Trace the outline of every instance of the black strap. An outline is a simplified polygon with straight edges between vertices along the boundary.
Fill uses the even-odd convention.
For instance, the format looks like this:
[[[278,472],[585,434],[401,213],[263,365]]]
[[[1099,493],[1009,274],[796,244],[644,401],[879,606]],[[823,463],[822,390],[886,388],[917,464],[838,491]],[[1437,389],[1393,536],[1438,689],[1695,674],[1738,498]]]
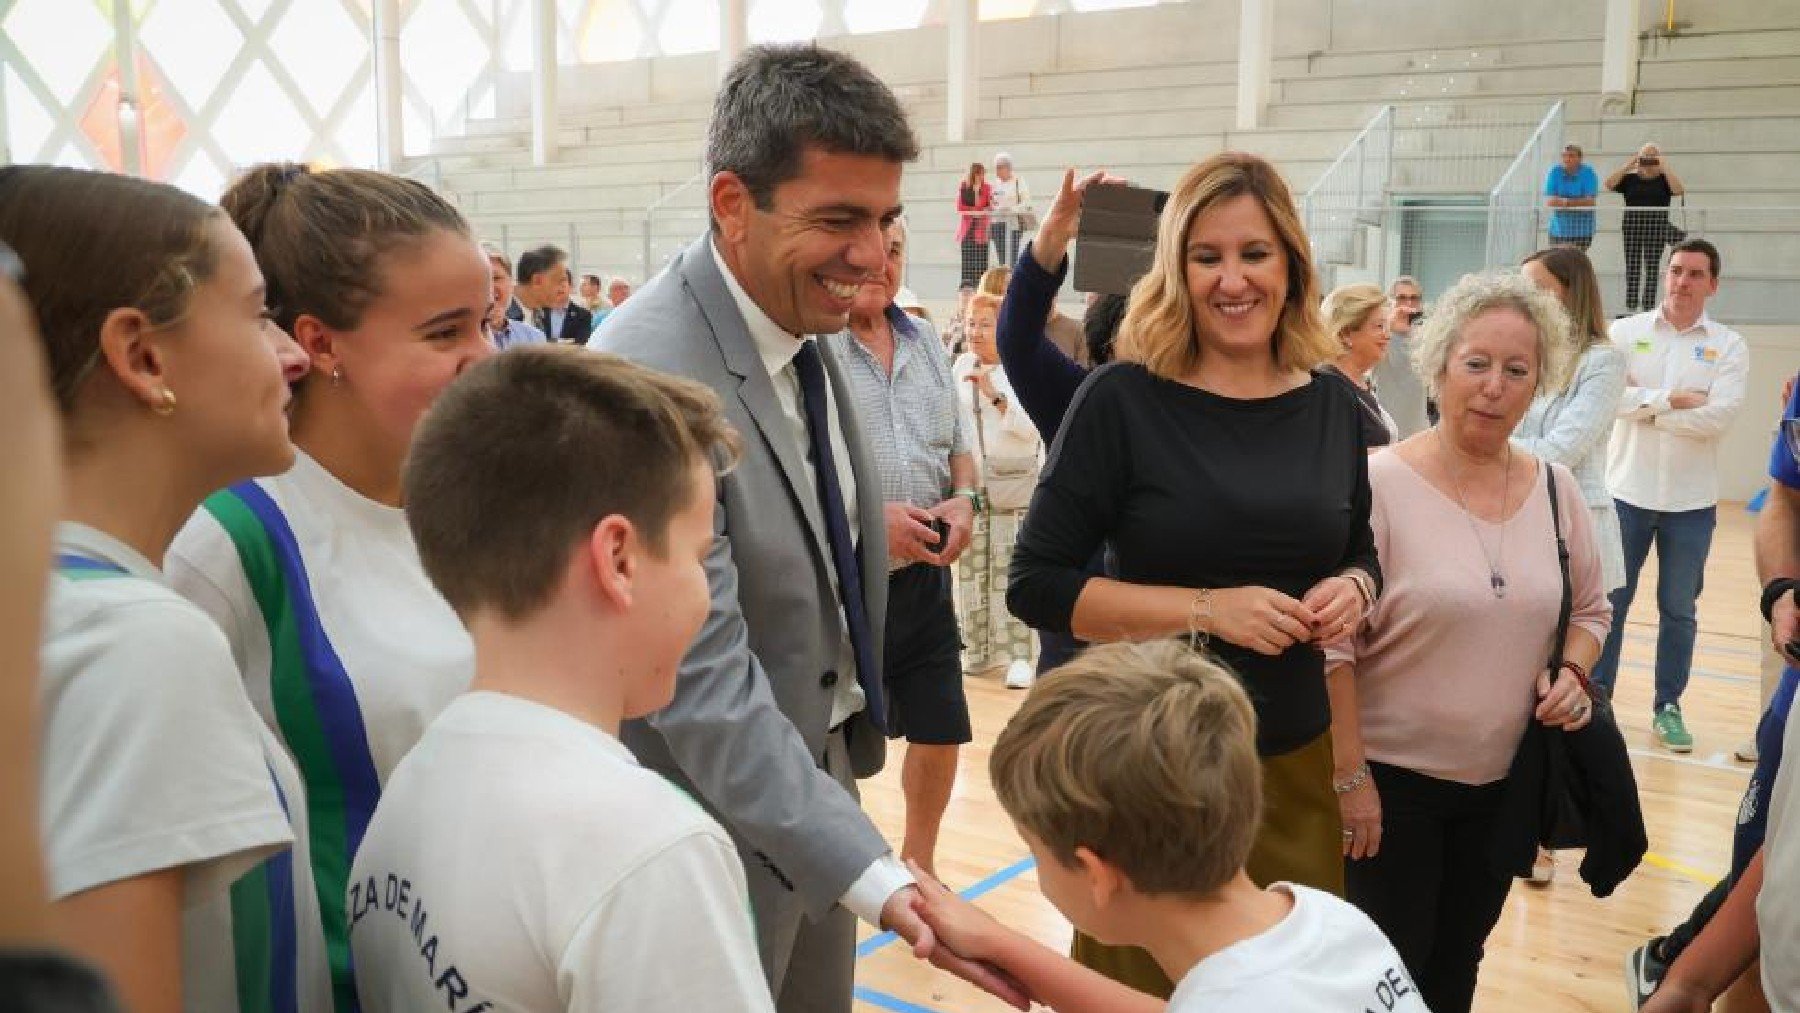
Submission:
[[[1569,561],[1570,556],[1561,526],[1560,509],[1553,469],[1549,462],[1544,462],[1549,499],[1557,550],[1561,582],[1561,599],[1558,623],[1549,658],[1549,671],[1554,682],[1562,667],[1565,641],[1571,618],[1572,604],[1572,590]]]

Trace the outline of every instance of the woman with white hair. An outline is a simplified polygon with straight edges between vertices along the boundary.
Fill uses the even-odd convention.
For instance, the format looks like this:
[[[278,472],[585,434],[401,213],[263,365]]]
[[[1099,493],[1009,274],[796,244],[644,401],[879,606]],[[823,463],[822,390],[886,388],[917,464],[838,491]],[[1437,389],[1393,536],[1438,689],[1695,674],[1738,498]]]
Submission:
[[[1011,156],[1002,151],[994,157],[994,180],[990,183],[994,216],[990,234],[1000,266],[1011,268],[1015,262],[1021,247],[1021,241],[1029,217],[1031,196],[1025,181],[1014,172]]]
[[[1530,721],[1572,733],[1592,718],[1586,671],[1597,658],[1611,619],[1590,515],[1573,474],[1518,449],[1509,439],[1538,393],[1560,389],[1572,359],[1567,317],[1551,296],[1517,273],[1467,276],[1448,292],[1416,338],[1415,364],[1441,408],[1438,425],[1370,458],[1371,524],[1387,587],[1364,626],[1327,647],[1335,756],[1356,771],[1337,787],[1346,830],[1347,894],[1395,943],[1429,1007],[1439,1013],[1463,1013],[1471,1007],[1484,942],[1500,915],[1512,879],[1489,859],[1491,841],[1502,828],[1502,804],[1513,759]],[[1557,671],[1548,670],[1565,594],[1558,540],[1567,541],[1570,617]]]

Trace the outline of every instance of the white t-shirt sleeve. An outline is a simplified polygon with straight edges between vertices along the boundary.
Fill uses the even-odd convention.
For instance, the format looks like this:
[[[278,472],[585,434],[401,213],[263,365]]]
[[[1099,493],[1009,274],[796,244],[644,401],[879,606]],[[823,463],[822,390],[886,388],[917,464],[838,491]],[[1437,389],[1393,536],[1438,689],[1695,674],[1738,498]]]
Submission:
[[[755,944],[743,873],[736,853],[721,835],[697,832],[678,839],[625,875],[579,923],[558,966],[559,989],[570,1013],[630,1010],[639,1013],[689,1013],[693,1011],[772,1011],[773,1005]]]
[[[275,790],[250,706],[220,630],[202,612],[169,597],[117,603],[98,609],[86,622],[45,644],[45,671],[42,820],[52,896],[59,899],[93,887],[175,867],[189,867],[185,896],[192,902],[228,885],[253,866],[292,842],[291,830]]]

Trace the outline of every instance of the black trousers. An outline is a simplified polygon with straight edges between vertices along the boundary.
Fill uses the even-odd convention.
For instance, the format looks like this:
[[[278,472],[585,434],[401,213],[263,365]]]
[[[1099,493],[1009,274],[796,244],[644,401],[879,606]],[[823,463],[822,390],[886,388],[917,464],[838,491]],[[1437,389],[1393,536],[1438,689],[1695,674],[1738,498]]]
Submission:
[[[961,285],[972,287],[978,285],[981,277],[989,267],[989,245],[985,238],[978,240],[972,234],[970,238],[964,239],[961,244]]]
[[[1669,229],[1668,218],[1638,214],[1628,209],[1625,213],[1621,231],[1625,264],[1626,307],[1628,311],[1650,310],[1656,306],[1659,268],[1663,248],[1667,241]]]
[[[1498,825],[1506,781],[1474,786],[1434,778],[1406,769],[1373,762],[1369,763],[1382,805],[1382,843],[1375,858],[1347,861],[1347,898],[1371,917],[1395,945],[1429,1008],[1437,1013],[1469,1013],[1485,941],[1499,918],[1513,879],[1494,870],[1487,854]]]

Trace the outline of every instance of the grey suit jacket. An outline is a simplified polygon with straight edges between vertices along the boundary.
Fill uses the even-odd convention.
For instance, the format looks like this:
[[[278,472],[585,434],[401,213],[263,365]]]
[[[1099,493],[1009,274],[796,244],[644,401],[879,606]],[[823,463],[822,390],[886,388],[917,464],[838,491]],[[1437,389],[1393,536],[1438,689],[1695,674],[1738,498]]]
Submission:
[[[847,789],[821,768],[836,681],[855,675],[838,671],[847,636],[831,576],[832,563],[817,494],[758,350],[703,236],[609,318],[589,346],[704,383],[717,392],[745,447],[740,464],[719,481],[718,537],[706,563],[712,594],[712,610],[681,668],[674,700],[663,712],[625,727],[622,738],[642,762],[690,788],[732,833],[749,862],[761,863],[799,894],[808,913],[822,916],[889,846]],[[886,545],[879,477],[836,359],[827,351],[824,357],[859,493],[863,589],[880,659],[887,587]],[[856,777],[879,771],[887,743],[863,712],[847,723],[847,740]]]

